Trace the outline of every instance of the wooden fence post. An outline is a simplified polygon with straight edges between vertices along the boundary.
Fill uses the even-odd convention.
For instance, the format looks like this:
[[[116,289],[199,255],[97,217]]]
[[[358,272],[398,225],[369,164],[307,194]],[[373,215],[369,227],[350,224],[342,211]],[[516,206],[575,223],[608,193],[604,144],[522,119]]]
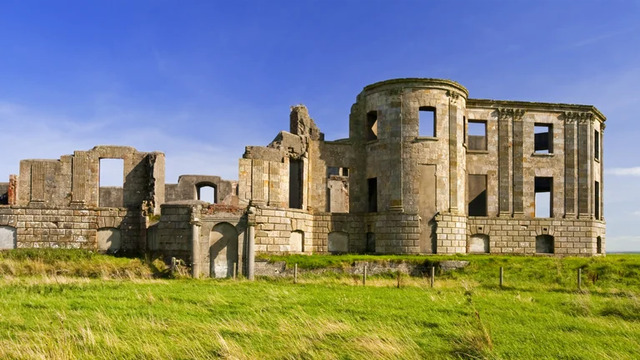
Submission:
[[[504,284],[504,268],[502,267],[500,267],[500,287],[502,288]]]
[[[294,284],[297,284],[298,270],[298,264],[296,264],[298,263],[294,264]]]
[[[430,285],[432,289],[434,286],[435,271],[435,267],[433,265],[430,270]]]
[[[363,277],[362,282],[363,286],[366,286],[367,270],[367,266],[365,263],[363,273]]]

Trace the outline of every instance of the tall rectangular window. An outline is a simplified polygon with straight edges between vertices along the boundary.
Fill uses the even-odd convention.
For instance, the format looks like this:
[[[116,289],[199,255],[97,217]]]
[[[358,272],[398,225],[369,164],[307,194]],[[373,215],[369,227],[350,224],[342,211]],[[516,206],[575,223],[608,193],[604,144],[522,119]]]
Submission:
[[[595,181],[594,188],[594,214],[596,219],[600,220],[601,216],[600,211],[600,183],[597,181]]]
[[[469,120],[468,125],[468,150],[487,150],[487,125],[486,121],[478,120]]]
[[[289,168],[289,207],[292,208],[302,209],[303,199],[303,160],[290,159]]]
[[[553,181],[553,177],[535,177],[534,183],[535,209],[535,217],[546,218],[552,217],[553,199],[552,193]]]
[[[470,174],[468,177],[468,216],[487,216],[487,175],[476,175]]]
[[[367,113],[366,134],[366,139],[367,141],[376,140],[378,139],[378,126],[377,122],[378,118],[378,112],[376,111],[371,111]]]
[[[367,180],[368,190],[368,212],[377,212],[377,178],[370,178]]]
[[[600,158],[600,135],[599,131],[595,130],[594,133],[594,158],[597,160],[601,159]]]
[[[436,109],[433,107],[419,107],[419,136],[430,137],[436,137]]]
[[[553,153],[553,128],[551,124],[540,124],[536,123],[534,126],[534,152],[537,154],[549,154]]]

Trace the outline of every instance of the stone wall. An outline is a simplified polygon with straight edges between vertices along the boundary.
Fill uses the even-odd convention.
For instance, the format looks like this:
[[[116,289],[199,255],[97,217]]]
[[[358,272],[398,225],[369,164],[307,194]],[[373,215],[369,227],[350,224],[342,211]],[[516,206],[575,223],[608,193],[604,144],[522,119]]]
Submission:
[[[523,217],[506,219],[502,218],[486,218],[470,217],[466,231],[468,236],[479,234],[487,235],[489,239],[489,252],[495,254],[536,254],[536,237],[540,235],[548,235],[554,238],[554,249],[552,253],[558,255],[587,256],[603,254],[605,247],[605,224],[599,221],[589,220],[528,219]],[[600,252],[598,252],[597,243],[598,236],[602,239]]]
[[[144,223],[138,214],[129,214],[126,209],[41,209],[11,206],[1,206],[0,211],[0,226],[5,226],[15,228],[17,237],[16,247],[21,248],[79,248],[93,250],[98,250],[97,233],[99,229],[111,228],[120,229],[122,241],[118,249],[109,249],[113,251],[122,250],[135,250],[139,248],[140,235],[144,230]]]

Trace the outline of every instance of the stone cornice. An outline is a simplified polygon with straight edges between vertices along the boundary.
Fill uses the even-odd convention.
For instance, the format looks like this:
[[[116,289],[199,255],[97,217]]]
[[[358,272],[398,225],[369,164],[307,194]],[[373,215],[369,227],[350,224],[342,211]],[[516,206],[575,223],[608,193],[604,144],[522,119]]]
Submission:
[[[595,107],[591,105],[568,104],[556,103],[546,103],[536,102],[516,101],[496,100],[484,99],[468,99],[466,103],[468,110],[478,109],[519,108],[528,111],[555,112],[563,113],[567,112],[590,113],[594,116],[594,120],[597,119],[602,122],[606,121],[606,117]]]
[[[405,88],[435,88],[450,91],[453,89],[465,98],[468,98],[468,90],[463,86],[456,82],[450,80],[427,78],[401,78],[397,79],[393,79],[377,82],[364,87],[363,92],[369,92],[374,90],[378,90],[378,88],[392,88],[396,87]]]
[[[499,120],[508,120],[513,119],[514,121],[518,121],[522,120],[523,117],[525,112],[523,109],[505,108],[498,108],[497,111]]]

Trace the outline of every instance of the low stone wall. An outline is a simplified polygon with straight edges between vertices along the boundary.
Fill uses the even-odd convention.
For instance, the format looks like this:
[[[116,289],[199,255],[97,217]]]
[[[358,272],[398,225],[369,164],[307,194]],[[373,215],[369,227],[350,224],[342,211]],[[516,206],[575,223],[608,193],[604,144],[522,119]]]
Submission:
[[[16,229],[16,247],[21,248],[79,248],[93,250],[97,250],[97,233],[100,228],[115,228],[120,230],[122,235],[122,249],[134,249],[138,247],[137,241],[142,227],[141,220],[138,215],[130,215],[126,209],[118,208],[68,209],[32,208],[13,206],[0,206],[0,226]]]
[[[575,219],[521,219],[516,221],[512,217],[511,219],[470,217],[467,226],[468,235],[481,234],[489,236],[489,251],[493,254],[536,254],[536,235],[548,235],[554,238],[554,255],[588,256],[597,254],[597,236],[602,238],[601,253],[605,252],[604,236],[605,232],[605,225],[603,221]]]
[[[436,230],[437,238],[437,254],[444,254],[467,253],[467,217],[465,216],[450,214],[440,214],[436,216],[437,226]]]
[[[469,261],[448,260],[435,262],[431,264],[424,263],[420,264],[401,262],[356,261],[350,266],[342,268],[336,268],[332,267],[328,268],[312,269],[298,269],[299,273],[313,273],[318,274],[328,272],[362,275],[366,265],[368,275],[376,275],[400,272],[406,274],[413,276],[427,276],[430,272],[431,266],[435,266],[437,274],[463,268],[469,264]],[[293,276],[293,266],[287,267],[284,261],[269,262],[266,260],[256,260],[254,269],[256,276],[280,277]]]

